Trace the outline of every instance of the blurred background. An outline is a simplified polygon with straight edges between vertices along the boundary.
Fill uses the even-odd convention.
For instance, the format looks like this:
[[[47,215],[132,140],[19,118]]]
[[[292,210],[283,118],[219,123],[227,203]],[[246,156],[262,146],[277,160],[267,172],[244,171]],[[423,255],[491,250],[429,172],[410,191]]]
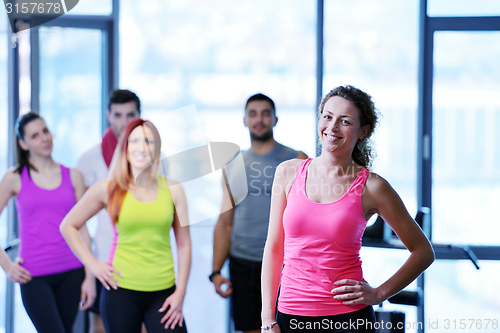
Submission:
[[[187,0],[81,0],[73,10],[54,21],[13,35],[6,13],[0,12],[0,175],[12,165],[9,155],[13,148],[13,119],[32,109],[39,111],[54,135],[54,159],[73,167],[81,154],[99,142],[104,128],[108,92],[115,88],[129,89],[137,93],[142,103],[142,117],[153,121],[168,138],[163,140],[163,151],[167,154],[211,141],[233,142],[246,150],[250,145],[248,132],[243,125],[244,103],[249,96],[261,92],[275,100],[279,121],[274,134],[279,142],[316,157],[317,98],[339,85],[351,84],[371,94],[382,117],[374,138],[378,155],[373,170],[388,180],[400,195],[412,216],[422,205],[431,206],[432,240],[439,243],[479,249],[479,270],[461,254],[439,258],[425,273],[425,322],[439,320],[439,328],[425,331],[445,332],[444,320],[477,319],[500,319],[500,221],[496,207],[500,194],[500,0],[377,0],[275,0],[271,1]],[[189,333],[229,332],[228,302],[217,295],[207,277],[211,272],[213,231],[220,200],[219,177],[214,176],[204,179],[203,191],[188,191],[191,215],[198,210],[213,212],[213,218],[192,225],[193,261],[184,310]],[[362,247],[362,256],[365,278],[373,285],[379,285],[395,272],[408,256],[408,251],[385,248]],[[25,312],[16,286],[10,299],[5,274],[0,274],[0,332],[36,332]],[[417,322],[417,307],[385,303],[382,309],[404,311],[407,322]],[[13,238],[8,226],[7,206],[0,215],[0,243],[3,247]],[[423,69],[423,47],[430,37],[432,72]],[[454,28],[435,28],[433,19],[449,17]],[[172,112],[193,104],[197,112]],[[485,18],[487,28],[478,27],[474,19]],[[492,325],[480,332],[498,332]],[[25,24],[34,24],[36,18],[24,20]],[[318,45],[318,31],[322,31],[322,42]],[[426,97],[431,107],[425,107]]]

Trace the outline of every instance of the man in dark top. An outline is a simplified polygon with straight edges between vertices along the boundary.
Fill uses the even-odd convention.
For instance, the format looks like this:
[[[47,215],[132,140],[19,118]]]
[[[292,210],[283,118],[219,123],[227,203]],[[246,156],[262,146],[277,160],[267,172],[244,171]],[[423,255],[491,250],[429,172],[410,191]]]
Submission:
[[[275,170],[281,162],[295,158],[305,159],[308,155],[280,144],[273,139],[273,128],[278,121],[274,103],[269,97],[262,94],[257,94],[250,97],[247,101],[245,111],[244,124],[249,130],[251,141],[251,149],[242,152],[247,177],[248,193],[247,197],[233,209],[231,203],[230,193],[224,179],[222,185],[224,194],[222,211],[215,227],[214,233],[213,271],[209,278],[214,284],[217,293],[225,298],[231,296],[231,310],[236,330],[246,333],[257,333],[261,331],[261,286],[260,281],[263,251],[267,235],[270,209],[271,191]],[[227,258],[229,258],[230,280],[219,273]],[[226,290],[220,289],[223,284],[228,285]]]

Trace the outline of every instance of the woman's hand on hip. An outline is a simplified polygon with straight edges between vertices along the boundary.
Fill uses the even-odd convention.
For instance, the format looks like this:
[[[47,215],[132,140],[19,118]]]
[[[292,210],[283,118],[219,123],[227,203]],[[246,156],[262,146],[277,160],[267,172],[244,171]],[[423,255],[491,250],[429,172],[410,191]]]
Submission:
[[[25,284],[31,281],[32,277],[31,273],[26,269],[19,264],[23,264],[23,259],[21,258],[17,258],[11,265],[9,269],[6,272],[8,278],[14,283]]]
[[[107,262],[95,260],[88,264],[88,267],[93,275],[100,281],[107,290],[111,290],[109,288],[118,289],[119,284],[114,274],[119,275],[117,276],[124,277],[118,270],[111,266]]]
[[[162,306],[159,310],[159,312],[163,312],[167,311],[163,317],[160,322],[165,325],[164,326],[167,330],[169,327],[173,330],[177,324],[182,327],[183,323],[183,318],[182,309],[184,297],[184,294],[177,290],[167,298]]]
[[[379,304],[383,301],[380,296],[377,289],[370,286],[366,280],[358,281],[350,279],[345,279],[334,282],[334,288],[330,291],[336,295],[332,298],[343,301],[343,304],[348,305],[362,304],[373,305]]]

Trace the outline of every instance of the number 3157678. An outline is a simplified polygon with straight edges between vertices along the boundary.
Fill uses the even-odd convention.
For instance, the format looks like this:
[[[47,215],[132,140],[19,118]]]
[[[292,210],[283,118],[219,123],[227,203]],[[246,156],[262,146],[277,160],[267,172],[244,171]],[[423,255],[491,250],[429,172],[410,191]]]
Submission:
[[[499,329],[499,324],[498,319],[455,319],[453,320],[447,319],[444,320],[445,324],[444,328],[447,329],[470,329],[468,330],[476,329],[476,330],[492,328],[493,329]]]
[[[60,3],[38,3],[23,3],[21,4],[17,3],[13,5],[12,3],[6,3],[6,10],[8,14],[14,13],[19,14],[23,13],[24,14],[60,14],[62,9]]]

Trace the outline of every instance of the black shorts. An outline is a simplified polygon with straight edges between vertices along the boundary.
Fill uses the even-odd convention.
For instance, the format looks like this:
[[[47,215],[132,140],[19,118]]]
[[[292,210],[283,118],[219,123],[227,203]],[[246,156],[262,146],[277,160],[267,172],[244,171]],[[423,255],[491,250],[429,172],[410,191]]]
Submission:
[[[372,306],[367,306],[363,309],[348,313],[329,316],[313,317],[285,314],[278,312],[277,317],[277,321],[280,327],[281,333],[320,333],[354,333],[375,333],[375,316]]]
[[[101,290],[103,287],[102,283],[96,278],[95,280],[96,290],[96,298],[93,305],[87,310],[91,312],[92,312],[96,314],[100,314],[100,306],[99,308]]]
[[[262,262],[258,262],[232,257],[231,256],[229,262],[230,278],[233,290],[231,298],[231,312],[234,322],[235,330],[239,331],[256,330],[260,330],[261,324],[261,310],[262,306],[261,295],[261,276]]]
[[[182,326],[176,325],[173,330],[172,328],[165,329],[161,320],[168,311],[169,307],[163,312],[158,312],[166,300],[175,290],[175,286],[167,289],[147,292],[130,290],[121,288],[108,290],[102,290],[100,302],[101,312],[103,324],[107,333],[134,333],[141,332],[142,323],[144,323],[148,333],[187,333],[186,324],[183,320]]]

